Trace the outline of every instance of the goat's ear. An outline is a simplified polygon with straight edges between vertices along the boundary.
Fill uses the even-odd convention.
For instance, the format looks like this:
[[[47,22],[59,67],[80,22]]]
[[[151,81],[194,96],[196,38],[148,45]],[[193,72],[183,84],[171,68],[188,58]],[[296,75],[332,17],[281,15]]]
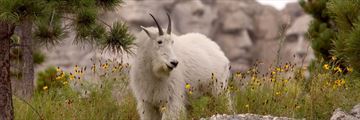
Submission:
[[[154,33],[148,32],[150,31],[145,28],[146,27],[140,26],[145,32],[148,36],[148,37],[153,38],[154,37]]]

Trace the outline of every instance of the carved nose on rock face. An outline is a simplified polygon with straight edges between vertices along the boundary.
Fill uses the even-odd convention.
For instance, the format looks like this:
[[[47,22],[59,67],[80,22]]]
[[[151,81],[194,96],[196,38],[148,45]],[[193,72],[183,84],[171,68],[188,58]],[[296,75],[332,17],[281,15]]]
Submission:
[[[174,60],[170,62],[175,68],[178,64],[178,61]]]

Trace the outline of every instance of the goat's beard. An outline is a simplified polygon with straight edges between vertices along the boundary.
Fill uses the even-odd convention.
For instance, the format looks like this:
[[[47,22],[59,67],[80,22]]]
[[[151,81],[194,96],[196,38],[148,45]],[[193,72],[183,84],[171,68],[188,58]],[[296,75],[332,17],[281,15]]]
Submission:
[[[166,64],[153,63],[153,69],[152,69],[154,74],[155,74],[156,77],[162,78],[166,78],[171,74],[169,73],[173,70],[169,68],[168,67]]]

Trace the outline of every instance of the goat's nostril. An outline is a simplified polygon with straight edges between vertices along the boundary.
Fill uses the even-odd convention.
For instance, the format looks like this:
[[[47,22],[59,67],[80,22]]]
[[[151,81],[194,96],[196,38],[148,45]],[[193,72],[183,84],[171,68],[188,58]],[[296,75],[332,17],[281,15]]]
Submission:
[[[170,63],[174,66],[176,67],[178,65],[178,61],[171,61]]]
[[[297,53],[297,56],[301,58],[302,58],[306,57],[306,53],[304,52],[300,52],[302,53]]]

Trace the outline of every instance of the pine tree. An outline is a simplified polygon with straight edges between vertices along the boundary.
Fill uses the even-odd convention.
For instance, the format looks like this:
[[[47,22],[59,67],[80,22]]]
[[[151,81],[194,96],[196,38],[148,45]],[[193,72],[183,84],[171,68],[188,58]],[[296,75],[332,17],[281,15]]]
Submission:
[[[108,25],[97,18],[99,13],[102,11],[111,10],[116,6],[122,3],[122,0],[0,0],[0,22],[10,24],[20,29],[20,38],[24,64],[22,73],[23,80],[25,87],[25,98],[29,99],[32,95],[34,88],[33,82],[34,78],[33,55],[32,48],[35,41],[42,44],[51,45],[55,45],[60,42],[65,36],[66,31],[73,30],[76,32],[75,42],[78,43],[88,42],[96,45],[103,49],[110,50],[118,53],[131,52],[129,48],[133,43],[134,37],[128,33],[126,25],[120,22],[115,22],[112,26]],[[8,55],[11,47],[1,49],[2,54]],[[7,65],[10,65],[10,60],[0,59],[0,63]],[[1,38],[0,40],[5,43],[10,42],[10,38]],[[5,67],[2,72],[8,73],[11,71]],[[9,77],[5,77],[0,81],[10,81]],[[14,29],[11,29],[10,33],[14,33]],[[11,99],[11,96],[7,96],[6,99]],[[8,110],[8,108],[1,108],[0,109]],[[1,31],[5,29],[2,26]]]
[[[335,32],[332,25],[330,21],[330,17],[326,8],[326,4],[329,0],[313,0],[306,2],[303,0],[301,0],[300,3],[306,12],[312,15],[314,18],[309,28],[308,33],[309,38],[311,39],[312,47],[314,50],[315,54],[318,59],[323,59],[327,61],[330,60],[331,56],[330,51],[332,47],[332,43],[331,40],[334,36],[334,32]]]
[[[313,15],[315,19],[312,23],[309,29],[309,36],[312,42],[312,47],[316,53],[317,57],[326,61],[330,61],[335,56],[337,64],[338,62],[345,70],[345,66],[349,66],[353,67],[356,73],[360,73],[360,34],[360,0],[310,0],[306,2],[302,1],[300,2],[305,10],[307,12]]]
[[[10,72],[10,38],[13,33],[14,28],[14,24],[9,23],[2,21],[0,21],[0,46],[1,44],[0,51],[0,119],[3,120],[10,120],[14,119],[14,114],[12,102],[12,93],[11,89]]]

